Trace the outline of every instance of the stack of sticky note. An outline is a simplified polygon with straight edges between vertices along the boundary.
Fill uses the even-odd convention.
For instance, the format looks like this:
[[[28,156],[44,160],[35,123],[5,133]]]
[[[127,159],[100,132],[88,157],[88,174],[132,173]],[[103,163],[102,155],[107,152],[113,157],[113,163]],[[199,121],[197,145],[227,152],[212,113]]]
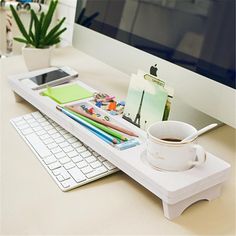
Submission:
[[[53,88],[50,87],[45,90],[42,94],[49,97],[55,101],[60,104],[64,104],[75,101],[91,97],[93,96],[93,93],[78,84],[69,84],[71,85],[66,85],[60,86]]]

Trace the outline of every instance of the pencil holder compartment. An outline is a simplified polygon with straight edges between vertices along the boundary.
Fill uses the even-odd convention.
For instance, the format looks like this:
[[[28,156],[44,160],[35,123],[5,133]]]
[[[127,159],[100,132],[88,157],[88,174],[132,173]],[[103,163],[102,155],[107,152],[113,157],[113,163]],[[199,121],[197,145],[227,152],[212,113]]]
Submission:
[[[85,126],[88,130],[108,144],[115,148],[119,150],[125,150],[136,146],[141,144],[142,142],[140,138],[138,133],[136,133],[127,121],[123,120],[121,116],[113,116],[107,112],[91,103],[90,101],[82,102],[78,102],[66,105],[64,107],[66,114],[76,121],[81,125]]]

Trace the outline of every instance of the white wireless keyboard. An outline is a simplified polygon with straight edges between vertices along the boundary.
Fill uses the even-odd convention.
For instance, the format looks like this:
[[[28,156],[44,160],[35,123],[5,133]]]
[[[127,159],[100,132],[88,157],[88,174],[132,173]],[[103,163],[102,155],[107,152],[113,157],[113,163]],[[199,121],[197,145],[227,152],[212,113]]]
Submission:
[[[35,112],[12,119],[11,122],[16,129],[36,155],[39,160],[51,176],[62,191],[67,191],[108,175],[118,171],[116,167],[101,156],[76,138],[52,120],[40,112]]]

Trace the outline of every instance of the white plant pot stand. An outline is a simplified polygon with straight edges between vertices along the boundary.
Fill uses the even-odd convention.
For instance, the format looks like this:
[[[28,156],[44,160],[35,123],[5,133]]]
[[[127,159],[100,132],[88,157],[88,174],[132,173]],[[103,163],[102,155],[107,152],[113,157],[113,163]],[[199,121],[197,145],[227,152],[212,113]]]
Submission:
[[[10,84],[14,92],[37,108],[48,116],[83,142],[84,142],[112,163],[162,200],[165,218],[172,219],[177,217],[188,207],[195,202],[205,199],[208,200],[212,200],[219,196],[221,187],[223,183],[227,178],[229,171],[231,165],[209,153],[207,153],[207,158],[205,163],[199,167],[195,167],[186,171],[178,172],[166,172],[156,170],[147,163],[145,157],[145,142],[141,139],[141,145],[122,151],[118,150],[104,142],[86,129],[59,111],[55,109],[57,104],[54,101],[47,97],[39,95],[41,91],[33,91],[20,82],[20,78],[26,77],[26,75],[22,75],[13,77],[10,78]],[[129,123],[119,117],[114,117],[114,119],[125,127],[131,128],[142,137],[145,133]],[[31,75],[36,75],[37,73],[30,71]],[[83,83],[78,81],[79,85],[84,85]]]

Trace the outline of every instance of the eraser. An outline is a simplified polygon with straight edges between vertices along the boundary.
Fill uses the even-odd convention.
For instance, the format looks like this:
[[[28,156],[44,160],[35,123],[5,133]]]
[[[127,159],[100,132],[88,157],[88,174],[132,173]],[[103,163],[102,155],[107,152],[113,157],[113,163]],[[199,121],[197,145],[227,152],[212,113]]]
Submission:
[[[116,148],[120,150],[124,150],[141,144],[140,143],[137,139],[131,139],[129,140],[119,144],[115,145]]]

